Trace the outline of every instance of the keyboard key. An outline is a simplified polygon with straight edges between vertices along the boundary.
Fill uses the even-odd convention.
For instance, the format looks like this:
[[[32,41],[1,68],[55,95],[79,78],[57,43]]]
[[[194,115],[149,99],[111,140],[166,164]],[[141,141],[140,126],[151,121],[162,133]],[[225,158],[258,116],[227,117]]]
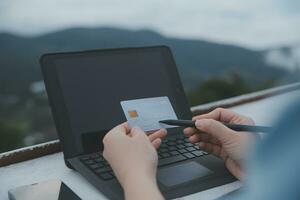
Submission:
[[[171,146],[175,146],[177,144],[175,142],[171,141],[166,143],[168,144],[166,145]]]
[[[177,150],[176,146],[172,146],[168,147],[168,150],[171,151]]]
[[[92,160],[88,160],[84,161],[86,163],[84,164],[90,165],[96,163]]]
[[[185,137],[182,133],[180,136],[179,134],[176,138],[180,140],[186,139],[185,138]]]
[[[186,153],[188,152],[188,151],[184,149],[179,149],[178,152],[183,153],[181,154]]]
[[[168,149],[166,148],[161,148],[160,147],[159,152],[164,153],[164,152],[168,152]]]
[[[85,155],[79,158],[82,162],[90,168],[95,174],[99,175],[101,179],[108,180],[114,178],[114,176],[112,170],[109,165],[109,164],[103,157],[100,153],[94,153],[90,155]]]
[[[94,170],[95,173],[100,174],[100,173],[112,171],[113,170],[109,167],[104,167]]]
[[[174,156],[175,155],[179,155],[179,152],[177,151],[171,151],[170,154]]]
[[[176,141],[176,138],[168,138],[169,141],[174,141],[172,142]]]
[[[94,159],[96,158],[99,158],[100,156],[98,153],[97,154],[93,154],[89,156]]]
[[[186,160],[186,158],[184,156],[180,155],[176,156],[172,156],[174,157],[165,158],[160,160],[159,161],[158,165],[159,167],[165,165],[170,164],[181,161]]]
[[[161,153],[160,155],[164,158],[172,156],[168,153]]]
[[[113,178],[112,174],[108,173],[102,173],[104,174],[100,174],[100,177],[105,180],[109,180]]]
[[[205,154],[201,151],[197,150],[197,151],[190,152],[193,154],[198,157],[201,156],[203,156]]]
[[[180,144],[176,146],[178,149],[182,149],[186,147],[185,146],[181,144]]]
[[[179,144],[183,144],[185,142],[182,140],[177,140],[176,143]]]
[[[105,167],[106,166],[103,161],[97,164],[101,167]]]
[[[105,160],[101,157],[94,159],[94,161],[99,163],[100,162],[104,161]]]
[[[115,175],[113,171],[109,173],[113,176],[114,179],[115,177]]]
[[[85,156],[80,157],[80,160],[83,161],[89,160],[91,158],[87,155]]]
[[[163,143],[160,145],[160,148],[166,148],[167,146],[167,144]]]
[[[186,150],[191,151],[197,150],[193,147],[187,147]]]
[[[95,164],[93,164],[89,166],[91,169],[95,169],[103,167],[104,166],[97,163]]]
[[[187,147],[195,146],[193,144],[189,143],[187,143],[183,144]]]
[[[109,166],[109,163],[105,160],[104,159],[103,163],[105,166]]]
[[[184,153],[183,155],[188,158],[190,159],[195,157],[196,156],[190,153]]]

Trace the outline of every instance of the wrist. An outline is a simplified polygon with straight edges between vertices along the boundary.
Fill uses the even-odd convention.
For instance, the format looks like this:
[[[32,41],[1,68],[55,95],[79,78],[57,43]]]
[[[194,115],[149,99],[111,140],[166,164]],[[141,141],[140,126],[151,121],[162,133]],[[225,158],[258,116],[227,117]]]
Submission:
[[[137,174],[133,176],[130,176],[132,177],[126,179],[123,186],[125,197],[125,199],[130,199],[137,200],[142,199],[147,200],[158,199],[163,199],[163,198],[158,188],[156,180],[156,176],[151,176],[143,174]]]
[[[150,184],[155,184],[156,186],[156,178],[155,173],[148,173],[137,170],[131,173],[128,173],[126,177],[124,177],[123,183],[122,185],[124,189],[132,186],[136,188],[139,187],[143,187],[144,182],[145,183]]]

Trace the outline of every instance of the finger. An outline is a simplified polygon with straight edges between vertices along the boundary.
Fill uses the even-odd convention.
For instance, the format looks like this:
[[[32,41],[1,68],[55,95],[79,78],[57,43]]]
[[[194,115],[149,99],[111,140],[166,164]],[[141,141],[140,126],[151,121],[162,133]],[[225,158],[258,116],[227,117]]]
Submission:
[[[128,122],[125,122],[121,124],[126,130],[127,134],[128,133],[131,131],[131,127],[129,126]]]
[[[209,143],[201,142],[198,144],[200,148],[201,149],[207,152],[211,153],[225,161],[228,157],[228,155],[222,147],[218,145],[215,145],[211,146],[207,144]]]
[[[189,137],[190,144],[191,143],[197,143],[203,141],[204,141],[201,137],[200,135],[196,134]]]
[[[234,135],[234,132],[230,129],[218,121],[211,119],[199,119],[201,120],[196,120],[196,124],[195,122],[197,129],[198,129],[214,137],[219,141],[222,143],[223,143]]]
[[[222,158],[225,162],[228,157],[228,155],[224,149],[225,148],[221,148],[220,156],[221,160]]]
[[[200,142],[202,143],[199,143],[199,147],[203,150],[207,152],[215,155],[216,156],[221,158],[222,154],[221,155],[222,151],[222,147],[218,145],[213,144],[204,142]]]
[[[221,150],[222,148],[218,145],[211,144],[211,153],[219,157],[221,156]]]
[[[207,134],[195,134],[189,137],[189,141],[192,143],[205,142],[210,142],[208,137]]]
[[[201,135],[209,142],[217,145],[221,145],[220,141],[215,137],[211,135],[206,133],[202,133]]]
[[[113,127],[112,132],[125,134],[125,135],[129,133],[131,129],[128,124],[129,123],[125,122],[121,124],[120,124],[114,128]]]
[[[237,113],[228,109],[221,108],[217,108],[212,111],[206,114],[200,115],[194,117],[193,120],[204,119],[213,119],[215,120],[229,123],[233,118],[238,117],[244,117]]]
[[[195,134],[189,137],[189,141],[192,143],[203,142],[207,142],[212,143],[218,145],[220,145],[220,142],[216,139],[205,133],[197,133],[199,134]]]
[[[102,154],[105,159],[106,161],[107,159],[107,151],[105,147],[104,150]]]
[[[195,128],[188,127],[190,128],[185,128],[183,131],[185,136],[186,135],[188,137],[194,135],[196,133],[200,131]]]
[[[241,124],[248,125],[253,125],[255,124],[254,120],[246,116],[240,115],[236,115],[238,116],[233,117],[229,123]]]
[[[132,137],[143,136],[147,137],[146,136],[146,134],[141,128],[137,127],[134,127],[132,128],[130,133]]]
[[[130,129],[127,123],[126,122],[121,124],[120,124],[112,129],[104,136],[103,141],[104,145],[112,140],[112,138],[116,138],[126,136],[127,132],[128,133]]]
[[[212,147],[210,143],[202,142],[200,142],[199,145],[200,148],[209,153],[211,153],[212,150],[211,149]]]
[[[167,130],[165,129],[161,129],[149,135],[148,136],[148,137],[151,142],[158,138],[164,138],[167,134]]]
[[[151,142],[155,149],[158,149],[160,147],[161,143],[162,142],[160,138],[157,138]]]
[[[227,168],[231,173],[234,176],[240,180],[243,180],[244,175],[244,171],[243,173],[241,166],[238,163],[231,159],[227,159],[225,163]]]

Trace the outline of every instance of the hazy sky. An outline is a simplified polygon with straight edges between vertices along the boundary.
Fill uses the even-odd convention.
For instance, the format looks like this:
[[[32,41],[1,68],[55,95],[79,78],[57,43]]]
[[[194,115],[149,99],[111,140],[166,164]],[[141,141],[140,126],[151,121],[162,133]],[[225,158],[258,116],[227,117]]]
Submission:
[[[35,35],[67,28],[72,27],[92,27],[107,26],[134,29],[150,29],[161,33],[167,36],[171,36],[183,38],[190,38],[203,39],[240,45],[255,48],[264,48],[274,46],[296,44],[300,44],[300,0],[188,0],[92,0],[0,0],[0,32],[11,32],[28,35]]]

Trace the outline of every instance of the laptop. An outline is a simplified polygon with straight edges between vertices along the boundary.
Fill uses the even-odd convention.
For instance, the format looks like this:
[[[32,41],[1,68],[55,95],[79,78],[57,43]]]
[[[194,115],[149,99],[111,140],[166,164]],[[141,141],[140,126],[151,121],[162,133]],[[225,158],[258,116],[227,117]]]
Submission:
[[[59,138],[61,142],[66,166],[78,172],[99,190],[109,199],[124,199],[123,191],[109,165],[102,156],[103,146],[102,139],[110,129],[126,120],[120,104],[122,100],[156,97],[168,97],[176,114],[179,119],[191,119],[192,116],[172,54],[169,48],[165,46],[112,49],[77,52],[47,54],[42,56],[40,61],[50,105]],[[159,161],[157,175],[158,185],[164,197],[168,199],[180,197],[232,182],[236,179],[228,172],[222,160],[201,150],[197,145],[189,143],[188,138],[184,137],[182,128],[175,127],[168,129],[168,135],[163,141],[158,151]]]

